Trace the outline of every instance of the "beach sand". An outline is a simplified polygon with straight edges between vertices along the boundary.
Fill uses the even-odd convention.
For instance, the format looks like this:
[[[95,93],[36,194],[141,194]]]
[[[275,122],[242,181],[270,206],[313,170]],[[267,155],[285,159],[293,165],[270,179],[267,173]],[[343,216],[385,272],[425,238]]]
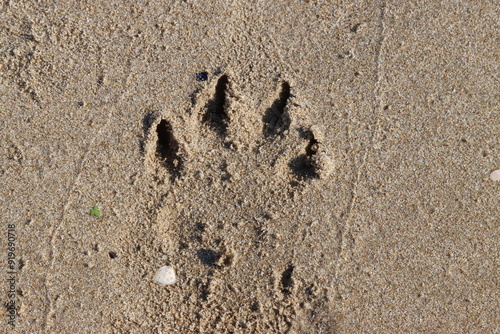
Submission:
[[[1,332],[15,333],[500,333],[500,183],[489,178],[491,172],[500,168],[499,53],[498,40],[500,6],[493,1],[215,1],[48,1],[22,2],[6,0],[0,6],[0,132],[0,187],[2,234]],[[175,268],[176,283],[161,286],[153,278],[162,266]],[[101,217],[89,213],[97,205]]]

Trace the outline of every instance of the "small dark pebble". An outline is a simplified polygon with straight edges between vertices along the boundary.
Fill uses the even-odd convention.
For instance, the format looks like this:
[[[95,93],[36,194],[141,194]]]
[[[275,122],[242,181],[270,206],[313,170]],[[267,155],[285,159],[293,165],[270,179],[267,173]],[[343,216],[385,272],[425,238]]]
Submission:
[[[111,251],[109,253],[110,258],[113,259],[117,258],[117,254],[115,252]]]
[[[199,72],[201,73],[196,73],[196,80],[199,81],[207,81],[208,79],[208,72]]]

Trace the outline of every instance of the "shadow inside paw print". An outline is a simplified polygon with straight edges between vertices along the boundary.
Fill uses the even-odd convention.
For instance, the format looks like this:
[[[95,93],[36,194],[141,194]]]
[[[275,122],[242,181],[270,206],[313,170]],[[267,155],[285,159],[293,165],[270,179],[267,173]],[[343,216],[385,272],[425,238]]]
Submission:
[[[308,140],[308,144],[305,149],[305,153],[298,156],[294,158],[290,161],[289,166],[295,176],[301,179],[319,178],[318,170],[318,166],[315,158],[318,151],[318,142],[311,131],[301,131],[301,137]]]
[[[290,85],[286,82],[282,82],[282,90],[280,94],[279,99],[275,100],[272,106],[266,110],[263,119],[264,124],[263,131],[264,136],[269,137],[278,135],[282,135],[285,131],[289,129],[291,121],[288,111],[287,106],[288,101],[291,96],[290,89]]]
[[[202,118],[202,122],[207,125],[215,132],[221,137],[227,137],[227,129],[229,121],[229,118],[226,112],[226,93],[228,86],[229,81],[227,76],[223,74],[219,79],[215,89],[215,93],[213,98],[207,103],[206,107],[206,111]]]
[[[156,153],[159,159],[166,168],[171,174],[171,180],[174,181],[180,174],[183,168],[183,164],[182,159],[178,156],[179,144],[173,134],[172,127],[170,123],[165,120],[161,120],[157,126],[156,129],[158,139],[157,142]]]

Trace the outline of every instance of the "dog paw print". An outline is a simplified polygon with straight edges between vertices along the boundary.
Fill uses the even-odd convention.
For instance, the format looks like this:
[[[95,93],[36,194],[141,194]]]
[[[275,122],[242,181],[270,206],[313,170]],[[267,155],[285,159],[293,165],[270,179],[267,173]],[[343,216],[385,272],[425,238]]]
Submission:
[[[190,291],[198,291],[197,298],[179,297],[180,303],[188,301],[188,308],[195,313],[195,321],[185,321],[194,331],[208,332],[231,328],[235,331],[274,328],[281,330],[290,325],[292,316],[296,313],[290,301],[301,289],[300,278],[294,278],[293,255],[290,249],[280,247],[283,238],[296,238],[296,233],[303,223],[299,217],[288,216],[288,212],[296,212],[295,194],[314,182],[320,182],[331,174],[334,168],[332,155],[325,145],[324,129],[318,124],[303,124],[305,109],[288,81],[277,82],[275,91],[257,108],[240,92],[228,74],[219,77],[198,93],[190,110],[180,114],[156,112],[147,116],[148,134],[145,144],[146,165],[160,193],[154,227],[164,250],[179,269],[179,284],[185,283],[190,286]],[[241,323],[239,315],[243,310],[254,317]],[[242,278],[251,278],[243,283]],[[287,222],[292,219],[295,225]]]
[[[171,182],[189,173],[184,168],[185,163],[189,160],[194,147],[202,140],[210,138],[209,142],[214,143],[214,139],[218,139],[220,146],[209,148],[237,152],[236,144],[250,145],[247,139],[254,139],[253,153],[258,153],[263,149],[267,149],[268,158],[275,158],[268,169],[270,173],[278,160],[285,160],[295,153],[288,161],[289,172],[282,170],[278,171],[283,175],[294,176],[297,181],[326,177],[331,173],[333,166],[331,159],[321,148],[321,142],[323,138],[321,127],[317,125],[307,126],[296,126],[293,111],[295,109],[300,110],[300,105],[296,102],[289,83],[285,81],[281,83],[281,88],[278,96],[269,108],[264,111],[263,116],[238,122],[246,115],[238,115],[237,107],[242,97],[231,88],[228,75],[223,75],[217,80],[212,98],[208,99],[204,94],[200,94],[199,99],[195,105],[195,110],[182,118],[182,125],[175,129],[172,121],[169,121],[167,116],[157,113],[147,116],[150,123],[150,131],[148,141],[149,166],[160,163],[168,173]],[[249,122],[256,124],[261,127],[260,136],[248,133]],[[276,148],[286,148],[275,154]],[[206,145],[198,145],[197,149],[203,149]],[[156,169],[157,174],[162,174]]]

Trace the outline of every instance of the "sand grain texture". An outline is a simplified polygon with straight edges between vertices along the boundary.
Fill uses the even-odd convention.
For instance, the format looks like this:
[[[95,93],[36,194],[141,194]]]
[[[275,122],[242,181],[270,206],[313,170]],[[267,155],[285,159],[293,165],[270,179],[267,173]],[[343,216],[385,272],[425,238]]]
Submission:
[[[246,1],[139,1],[48,2],[2,2],[0,16],[0,132],[1,223],[6,234],[8,224],[16,224],[17,315],[15,328],[7,325],[7,309],[2,307],[2,330],[17,333],[493,333],[500,332],[499,264],[500,241],[499,183],[490,179],[490,173],[500,167],[499,62],[498,36],[500,6],[493,1],[299,1],[250,3]],[[153,282],[157,269],[167,265],[175,267],[176,284],[163,286]],[[195,73],[208,71],[208,81],[196,81]],[[2,285],[2,303],[8,302],[7,285]],[[96,204],[103,216],[88,214]],[[1,266],[2,281],[8,277],[6,264]],[[0,238],[0,249],[7,249],[7,237]]]

